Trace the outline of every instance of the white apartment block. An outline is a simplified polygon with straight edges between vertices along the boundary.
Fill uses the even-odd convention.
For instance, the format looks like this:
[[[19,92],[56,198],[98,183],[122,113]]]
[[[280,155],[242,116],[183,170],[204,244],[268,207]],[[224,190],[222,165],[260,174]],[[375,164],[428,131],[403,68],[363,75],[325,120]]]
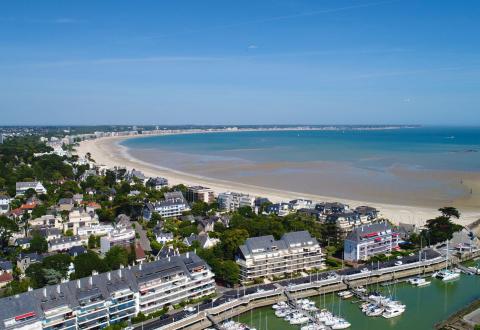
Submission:
[[[375,223],[358,227],[348,234],[344,242],[344,260],[355,261],[366,260],[375,255],[389,253],[398,248],[399,238],[399,234],[393,231],[391,227],[385,221],[380,223]]]
[[[127,247],[134,243],[135,237],[135,230],[131,228],[120,227],[115,229],[106,236],[102,236],[100,239],[100,249],[102,253],[106,253],[114,246],[118,246]]]
[[[218,195],[218,198],[217,198],[220,209],[225,211],[232,212],[236,210],[241,207],[248,206],[253,209],[255,204],[255,198],[251,195],[234,192],[226,192]]]
[[[214,192],[211,188],[200,186],[190,186],[187,191],[186,194],[186,198],[188,202],[192,203],[198,201],[200,201],[208,204],[213,202],[215,197],[214,196]]]
[[[99,225],[98,215],[93,212],[87,212],[84,208],[80,207],[79,208],[75,208],[69,213],[68,220],[66,224],[65,230],[72,230],[74,235],[78,234],[78,228],[90,227]]]
[[[41,182],[16,182],[16,194],[17,196],[22,195],[24,195],[27,190],[32,189],[38,194],[45,194],[48,192],[47,191]]]
[[[257,278],[278,276],[282,276],[297,272],[324,268],[324,256],[318,241],[314,238],[306,231],[285,233],[280,240],[275,240],[272,235],[258,237],[248,238],[245,244],[239,247],[239,253],[236,261],[240,267],[240,274],[242,282],[247,282],[252,281]]]
[[[186,211],[190,210],[188,203],[185,199],[183,195],[180,191],[174,191],[176,192],[165,193],[164,200],[153,204],[154,210],[160,214],[164,218],[180,216]]]
[[[87,239],[81,237],[77,235],[78,236],[64,236],[59,238],[53,239],[48,242],[48,251],[51,252],[61,251],[65,251],[75,246],[87,245]]]
[[[60,216],[56,216],[51,214],[46,214],[48,215],[44,215],[37,218],[28,220],[30,226],[33,227],[52,228],[63,229],[62,219]]]
[[[84,237],[90,237],[91,235],[98,236],[102,236],[111,234],[114,230],[114,227],[111,225],[93,225],[89,227],[80,227],[77,232],[79,236]]]
[[[129,268],[125,268],[84,278],[39,289],[0,299],[0,330],[48,330],[61,329],[74,330],[100,329],[112,324],[122,321],[127,321],[140,313],[148,314],[183,301],[198,298],[209,295],[215,292],[214,276],[207,264],[194,253],[188,253]]]
[[[214,275],[206,263],[195,254],[190,252],[183,255],[170,257],[147,264],[139,265],[136,278],[138,283],[139,295],[139,310],[145,314],[148,314],[164,307],[176,304],[184,300],[190,300],[215,293],[215,288]]]

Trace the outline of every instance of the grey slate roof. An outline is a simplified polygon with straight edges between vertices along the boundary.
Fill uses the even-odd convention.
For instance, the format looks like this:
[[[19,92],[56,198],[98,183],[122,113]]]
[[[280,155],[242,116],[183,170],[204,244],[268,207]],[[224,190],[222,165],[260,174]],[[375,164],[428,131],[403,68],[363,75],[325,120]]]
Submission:
[[[161,259],[154,262],[140,265],[134,267],[121,269],[84,278],[23,293],[18,295],[0,299],[0,329],[5,329],[4,320],[10,319],[20,315],[32,312],[36,314],[22,325],[25,326],[42,319],[47,311],[60,306],[67,306],[73,309],[79,306],[86,300],[97,297],[102,299],[106,299],[110,297],[112,293],[129,288],[132,292],[137,292],[139,284],[147,281],[156,279],[172,273],[182,272],[187,273],[195,267],[202,266],[209,269],[208,265],[192,251],[188,254],[173,256],[168,259]]]
[[[10,261],[6,260],[0,260],[0,270],[8,271],[13,269],[12,263]]]
[[[253,255],[268,252],[275,250],[282,250],[287,249],[293,244],[299,244],[302,246],[308,246],[319,243],[306,231],[300,231],[298,232],[293,232],[287,233],[279,240],[275,240],[272,235],[249,238],[246,240],[245,244],[239,247],[241,253],[245,256]]]
[[[390,229],[391,230],[392,228],[388,223],[384,222],[380,222],[378,223],[374,223],[357,227],[352,230],[347,236],[346,240],[356,241],[356,242],[360,241],[362,236],[372,233],[377,232],[384,232]]]

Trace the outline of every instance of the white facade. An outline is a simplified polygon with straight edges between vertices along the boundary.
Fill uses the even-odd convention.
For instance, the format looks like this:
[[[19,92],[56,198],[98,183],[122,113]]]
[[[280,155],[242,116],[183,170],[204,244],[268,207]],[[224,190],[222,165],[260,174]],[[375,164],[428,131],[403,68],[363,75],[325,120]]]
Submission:
[[[231,212],[236,210],[241,207],[248,206],[253,209],[255,204],[255,197],[245,194],[233,192],[226,192],[218,195],[218,202],[220,209]]]
[[[135,231],[130,228],[117,228],[107,236],[102,236],[100,239],[100,249],[102,253],[107,253],[111,247],[116,246],[123,246],[125,247],[130,245],[134,241],[135,237]]]
[[[321,269],[324,267],[324,257],[319,243],[306,231],[286,233],[280,240],[275,240],[272,235],[267,236],[248,238],[245,244],[239,247],[240,253],[236,261],[240,268],[240,274],[242,282],[247,282],[252,281],[257,278],[281,276],[306,270]]]
[[[32,189],[38,194],[45,194],[48,192],[47,191],[41,182],[17,182],[16,185],[16,196],[23,195],[27,190]]]
[[[99,225],[98,215],[92,212],[87,212],[82,208],[74,208],[69,214],[68,218],[68,222],[66,224],[65,230],[71,229],[74,235],[78,235],[78,230],[79,228],[96,226]]]
[[[9,197],[4,195],[0,195],[0,214],[4,214],[8,212],[10,208],[10,199]]]
[[[49,214],[33,219],[30,219],[29,222],[30,226],[35,227],[43,227],[52,228],[63,229],[62,219],[60,216],[56,216]]]
[[[393,231],[389,225],[385,223],[376,223],[374,224],[366,225],[356,228],[350,233],[347,236],[344,242],[344,259],[351,261],[366,261],[371,257],[380,254],[390,253],[398,248],[399,238],[399,234]]]
[[[100,236],[107,235],[113,232],[115,228],[111,225],[93,225],[89,227],[82,227],[78,228],[78,235],[84,237],[88,237],[92,235],[96,236]]]
[[[58,239],[51,240],[48,244],[48,252],[62,251],[67,250],[75,246],[79,246],[82,245],[87,244],[87,239],[83,238],[79,236],[73,236],[69,237],[62,237]]]

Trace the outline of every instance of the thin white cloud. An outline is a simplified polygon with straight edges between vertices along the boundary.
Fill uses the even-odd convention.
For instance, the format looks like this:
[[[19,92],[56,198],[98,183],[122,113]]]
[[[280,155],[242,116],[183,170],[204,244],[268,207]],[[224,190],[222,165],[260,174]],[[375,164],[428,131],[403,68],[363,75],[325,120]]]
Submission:
[[[83,22],[84,21],[72,18],[66,17],[61,17],[63,18],[58,18],[52,21],[55,23],[60,24],[71,24]]]
[[[248,49],[257,49],[258,47],[258,46],[254,44],[250,44],[248,47]]]
[[[154,36],[145,37],[144,39],[154,39],[173,36],[188,34],[205,32],[217,30],[221,30],[230,28],[271,22],[304,17],[313,16],[331,13],[347,11],[358,9],[365,8],[398,2],[400,0],[389,0],[385,1],[379,1],[347,6],[325,9],[306,12],[294,14],[277,16],[254,20],[240,22],[229,24],[207,27],[199,29],[193,29],[170,34],[166,34]]]
[[[33,67],[41,68],[44,67],[64,67],[86,65],[107,65],[111,64],[134,63],[149,63],[172,62],[195,62],[220,61],[226,58],[219,57],[186,56],[185,56],[157,56],[153,57],[124,58],[103,58],[97,59],[75,60],[63,60],[47,62],[28,63],[11,65],[0,66],[0,68],[4,68]]]
[[[87,22],[84,20],[68,17],[61,17],[48,19],[28,18],[22,17],[24,18],[12,17],[0,17],[0,22],[18,23],[41,24],[73,24]]]

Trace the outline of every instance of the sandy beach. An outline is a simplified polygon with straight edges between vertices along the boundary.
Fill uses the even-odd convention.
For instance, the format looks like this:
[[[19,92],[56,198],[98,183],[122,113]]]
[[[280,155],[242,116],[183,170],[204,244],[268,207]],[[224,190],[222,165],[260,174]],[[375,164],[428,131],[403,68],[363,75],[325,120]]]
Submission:
[[[168,178],[170,184],[201,185],[210,187],[217,193],[228,191],[236,191],[269,198],[273,202],[286,201],[296,198],[307,198],[318,202],[325,201],[340,201],[354,207],[362,205],[368,205],[376,207],[380,212],[380,216],[390,219],[394,223],[404,222],[422,226],[426,220],[437,216],[438,212],[435,207],[390,204],[390,203],[377,203],[366,200],[341,199],[332,197],[306,193],[299,191],[289,191],[251,184],[230,181],[187,173],[141,161],[128,154],[127,148],[119,144],[123,140],[136,137],[107,137],[81,142],[77,149],[77,154],[83,156],[89,152],[98,165],[107,167],[122,166],[128,169],[134,168],[143,172],[148,176],[160,176]],[[478,196],[474,196],[467,201],[456,201],[455,205],[461,210],[463,216],[457,221],[464,226],[480,218],[480,201],[477,201]],[[471,187],[480,187],[479,181],[475,178],[464,180]]]

